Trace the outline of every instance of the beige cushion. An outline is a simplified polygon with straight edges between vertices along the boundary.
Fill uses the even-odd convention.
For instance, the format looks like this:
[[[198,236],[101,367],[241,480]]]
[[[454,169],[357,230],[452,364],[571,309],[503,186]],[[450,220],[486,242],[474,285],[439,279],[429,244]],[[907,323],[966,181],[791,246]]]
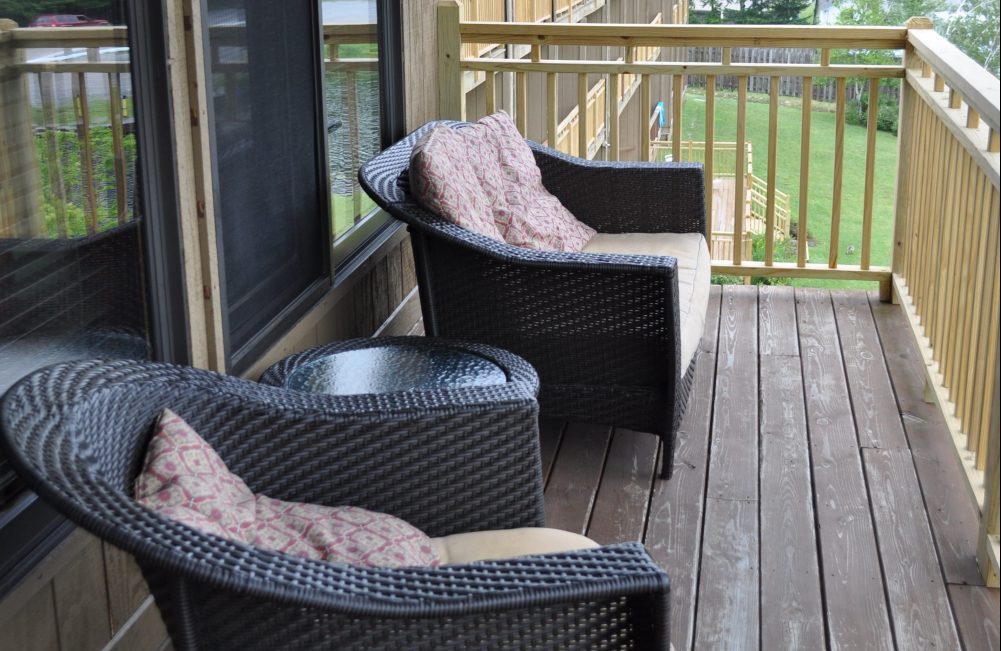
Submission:
[[[583,249],[584,253],[612,253],[633,255],[673,256],[678,260],[678,273],[681,350],[681,373],[685,373],[697,350],[704,328],[709,294],[711,270],[710,255],[703,235],[696,233],[639,233],[605,234],[599,233],[593,237]]]
[[[598,547],[597,543],[582,535],[560,530],[547,528],[522,528],[516,529],[463,533],[432,539],[443,564],[464,564],[478,561],[510,558],[520,556],[554,553]]]

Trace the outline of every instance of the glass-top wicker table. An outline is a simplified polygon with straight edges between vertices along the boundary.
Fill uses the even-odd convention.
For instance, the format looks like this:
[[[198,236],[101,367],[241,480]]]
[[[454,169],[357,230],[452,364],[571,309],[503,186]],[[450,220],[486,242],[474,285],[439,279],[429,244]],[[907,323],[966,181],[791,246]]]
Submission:
[[[389,394],[401,392],[428,392],[475,387],[499,387],[511,382],[528,382],[534,395],[538,391],[538,380],[534,369],[520,357],[494,347],[425,337],[387,337],[343,341],[307,350],[284,359],[269,368],[261,377],[261,383],[311,393],[334,395]]]

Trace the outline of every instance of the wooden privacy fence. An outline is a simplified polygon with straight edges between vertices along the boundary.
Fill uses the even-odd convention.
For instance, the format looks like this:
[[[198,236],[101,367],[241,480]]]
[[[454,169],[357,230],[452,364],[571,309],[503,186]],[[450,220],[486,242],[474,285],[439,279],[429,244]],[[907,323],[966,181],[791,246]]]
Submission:
[[[712,214],[715,138],[716,80],[724,75],[737,79],[735,170],[744,168],[748,84],[751,77],[768,77],[767,179],[752,186],[752,194],[763,195],[766,249],[763,261],[747,261],[743,220],[735,220],[730,261],[714,261],[713,272],[741,276],[768,276],[879,281],[882,299],[899,296],[927,359],[930,391],[948,421],[969,479],[970,495],[983,510],[979,562],[989,583],[997,586],[998,520],[999,358],[998,354],[999,264],[998,200],[999,81],[919,21],[905,27],[733,26],[462,23],[455,0],[440,0],[438,7],[439,114],[443,118],[463,120],[462,71],[479,71],[492,81],[498,73],[546,76],[545,102],[549,140],[556,143],[559,125],[555,116],[558,78],[601,74],[608,81],[607,97],[618,98],[624,73],[638,76],[643,111],[651,112],[650,80],[653,75],[668,76],[676,98],[681,96],[685,77],[703,77],[706,93],[704,131],[707,214]],[[893,172],[876,168],[877,102],[869,102],[863,179],[855,186],[844,178],[847,81],[862,79],[870,96],[878,96],[887,79],[903,79],[892,268],[872,265],[874,178]],[[775,261],[779,95],[782,78],[798,78],[803,90],[798,151],[783,151],[783,156],[799,156],[797,260],[788,263]],[[815,81],[833,79],[836,109],[832,179],[812,179],[810,173],[812,98]],[[822,263],[808,263],[808,243],[811,185],[822,182],[832,187],[829,259]],[[860,264],[850,266],[838,260],[842,198],[847,192],[862,196]],[[819,63],[741,63],[733,61],[733,48],[819,49]],[[637,47],[720,48],[719,62],[637,61]],[[903,65],[832,65],[832,50],[907,50]],[[532,55],[528,59],[462,57],[461,44],[482,42],[528,46]],[[542,59],[542,47],[550,44],[606,47],[607,60]],[[617,110],[607,110],[608,159],[619,159],[620,120]],[[649,160],[652,140],[647,119],[637,122],[641,158]],[[670,145],[673,160],[682,160],[682,130],[673,129]],[[741,215],[746,179],[737,174],[734,213]],[[522,80],[516,87],[516,106],[523,111],[528,107],[527,86]],[[682,102],[672,102],[672,125],[682,125]],[[487,83],[488,106],[495,106],[494,83]],[[587,85],[579,82],[581,106],[586,104]],[[517,115],[522,130],[527,120]]]
[[[986,571],[989,585],[997,586],[999,515],[999,306],[1001,293],[999,237],[999,81],[932,30],[929,22],[912,21],[909,26],[900,128],[900,148],[893,264],[893,286],[925,356],[929,393],[946,416],[959,456],[966,470],[973,499],[982,507],[982,526],[979,549],[980,565]]]
[[[821,59],[822,53],[815,48],[732,48],[731,59],[733,63],[752,64],[773,63],[798,64],[817,64]],[[721,61],[723,56],[723,48],[717,47],[688,48],[688,60],[696,62],[714,62]],[[779,82],[779,95],[789,97],[801,97],[803,90],[803,77],[780,77]],[[812,88],[812,99],[816,101],[837,102],[837,85],[833,83],[813,83]],[[751,76],[748,80],[748,91],[754,93],[770,93],[771,78],[767,76]],[[717,90],[736,90],[739,83],[737,76],[717,76],[716,83]],[[865,84],[849,84],[846,89],[848,100],[857,100],[865,90]],[[895,100],[899,99],[899,89],[895,86],[881,85],[880,96]],[[700,87],[704,86],[704,78],[691,77],[687,84]]]

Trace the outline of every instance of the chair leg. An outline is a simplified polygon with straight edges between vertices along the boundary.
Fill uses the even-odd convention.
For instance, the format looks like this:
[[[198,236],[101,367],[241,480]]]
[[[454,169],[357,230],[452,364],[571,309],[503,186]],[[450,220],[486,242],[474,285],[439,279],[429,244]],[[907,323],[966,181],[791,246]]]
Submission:
[[[662,437],[663,448],[662,463],[660,474],[660,478],[666,480],[670,480],[673,474],[676,433],[672,433]]]

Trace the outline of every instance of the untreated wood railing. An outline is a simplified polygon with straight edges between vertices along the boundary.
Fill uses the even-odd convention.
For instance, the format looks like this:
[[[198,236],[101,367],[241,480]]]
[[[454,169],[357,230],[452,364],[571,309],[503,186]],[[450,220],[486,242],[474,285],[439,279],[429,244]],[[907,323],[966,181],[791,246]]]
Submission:
[[[599,79],[587,92],[584,115],[586,115],[583,138],[581,132],[580,105],[575,105],[557,128],[556,149],[568,154],[590,159],[595,157],[603,143],[605,128],[605,79]]]
[[[0,73],[3,101],[0,119],[5,144],[0,159],[0,214],[0,237],[66,237],[92,234],[131,219],[129,174],[135,163],[131,134],[129,62],[117,59],[116,53],[127,46],[125,27],[97,27],[68,30],[59,28],[8,29],[0,33]],[[68,142],[67,134],[74,134],[73,142]],[[45,147],[38,147],[39,136]]]
[[[670,124],[681,126],[685,109],[681,100],[687,77],[698,76],[705,84],[704,127],[707,214],[712,212],[712,180],[716,175],[716,78],[725,75],[737,78],[735,169],[746,168],[748,78],[769,77],[767,141],[754,143],[766,151],[764,180],[755,181],[737,173],[734,213],[741,214],[748,182],[766,228],[764,260],[748,260],[743,220],[735,220],[728,260],[713,260],[714,272],[742,276],[767,276],[878,281],[882,299],[899,298],[926,357],[929,394],[946,418],[968,477],[970,494],[982,511],[979,561],[989,584],[997,585],[998,562],[999,334],[999,144],[999,81],[918,20],[905,27],[734,26],[467,23],[460,21],[458,7],[446,0],[438,5],[439,53],[439,112],[443,118],[464,119],[459,80],[463,71],[518,76],[516,109],[528,109],[526,75],[545,75],[547,94],[533,98],[532,109],[555,114],[558,82],[577,79],[580,105],[584,104],[588,78],[600,75],[608,80],[608,98],[618,98],[624,74],[639,77],[641,111],[651,114],[650,78],[666,76],[673,91]],[[869,97],[876,98],[888,80],[901,80],[895,225],[889,264],[874,264],[874,248],[892,243],[873,240],[877,178],[892,184],[893,170],[876,164],[878,101],[868,102],[860,178],[851,181],[846,166],[846,88],[849,80],[865,84]],[[813,128],[812,84],[821,79],[834,80],[833,175],[820,179],[811,169],[811,154],[818,146]],[[776,173],[780,144],[784,144],[783,159],[798,158],[798,188],[789,188],[798,206],[789,228],[798,228],[795,260],[778,261],[775,248],[780,198]],[[779,79],[797,77],[804,88],[797,124],[800,136],[793,149],[779,140]],[[819,54],[815,64],[734,64],[730,53],[735,47],[812,48]],[[638,61],[638,47],[718,47],[722,53],[719,62]],[[861,231],[859,264],[845,264],[839,257],[842,220],[853,197],[861,197],[860,206],[850,210]],[[529,46],[530,58],[486,59],[460,56],[461,43],[486,42]],[[832,62],[839,51],[862,50],[906,51],[901,65],[845,65]],[[542,59],[545,46],[598,46],[607,48],[607,60]],[[620,111],[607,109],[607,159],[620,159]],[[826,262],[808,262],[810,234],[826,234],[831,245]],[[831,188],[829,230],[811,206],[821,183]],[[652,140],[649,121],[636,120],[639,158],[649,160]],[[669,145],[672,160],[683,160],[683,130],[674,128]],[[559,125],[553,117],[545,123],[550,140],[555,141]],[[516,115],[523,134],[527,119]]]
[[[705,125],[704,140],[710,144],[705,162],[707,212],[712,214],[714,161],[716,95],[713,81],[721,74],[737,77],[737,156],[742,159],[746,142],[747,78],[764,74],[774,80],[784,76],[799,77],[807,87],[817,78],[834,78],[840,89],[837,105],[842,116],[846,102],[843,84],[850,78],[869,79],[870,88],[878,88],[880,80],[904,78],[902,65],[844,65],[831,63],[831,50],[860,49],[903,50],[908,30],[902,27],[794,27],[482,23],[460,22],[458,6],[447,2],[439,4],[440,114],[461,120],[464,107],[459,87],[462,71],[484,72],[490,78],[499,73],[514,73],[517,79],[515,119],[523,130],[528,120],[517,107],[528,109],[526,75],[539,73],[547,77],[546,99],[532,103],[532,109],[556,105],[558,81],[577,77],[579,94],[587,92],[579,83],[589,75],[603,75],[608,81],[608,97],[619,98],[625,75],[638,77],[640,105],[647,115],[652,110],[650,85],[652,76],[669,76],[677,98],[682,94],[685,76],[696,75],[706,78]],[[773,276],[830,278],[879,281],[884,298],[890,296],[890,266],[871,264],[874,176],[893,172],[876,169],[874,156],[876,119],[870,119],[865,181],[851,188],[838,167],[844,159],[844,133],[837,133],[831,226],[832,255],[827,263],[808,263],[809,229],[820,229],[819,219],[810,223],[810,194],[811,108],[808,93],[801,112],[800,179],[797,226],[799,231],[795,261],[781,262],[775,256],[777,190],[775,176],[778,141],[778,83],[770,94],[767,157],[764,187],[766,237],[764,261],[747,260],[742,246],[732,246],[732,259],[714,262],[716,272],[744,276]],[[845,264],[836,258],[842,194],[850,192],[864,196],[860,264]],[[732,47],[812,47],[821,52],[819,64],[732,64],[729,55]],[[641,61],[637,55],[639,48],[682,48],[708,45],[721,47],[722,61],[715,63]],[[551,45],[605,46],[610,49],[609,61],[542,59],[542,47]],[[461,44],[484,42],[530,46],[530,58],[461,57]],[[621,140],[619,110],[608,108],[607,158],[619,160]],[[648,159],[651,139],[646,120],[638,120],[639,157]],[[672,152],[676,160],[681,158],[681,129],[673,129]],[[747,187],[744,177],[738,177],[734,201],[743,203]],[[672,124],[681,124],[683,108],[681,101],[672,105]],[[552,119],[547,122],[548,140],[556,142],[558,123]],[[736,219],[733,241],[743,241],[743,225]],[[488,95],[494,85],[487,83]],[[735,167],[745,167],[741,159]],[[497,105],[488,98],[487,106]]]
[[[999,237],[999,81],[932,30],[929,22],[914,19],[909,25],[899,134],[900,144],[893,265],[894,291],[909,319],[926,361],[928,398],[934,400],[945,415],[967,475],[973,499],[983,508],[979,559],[991,585],[997,585],[998,564],[999,494],[999,308],[1001,292]]]

